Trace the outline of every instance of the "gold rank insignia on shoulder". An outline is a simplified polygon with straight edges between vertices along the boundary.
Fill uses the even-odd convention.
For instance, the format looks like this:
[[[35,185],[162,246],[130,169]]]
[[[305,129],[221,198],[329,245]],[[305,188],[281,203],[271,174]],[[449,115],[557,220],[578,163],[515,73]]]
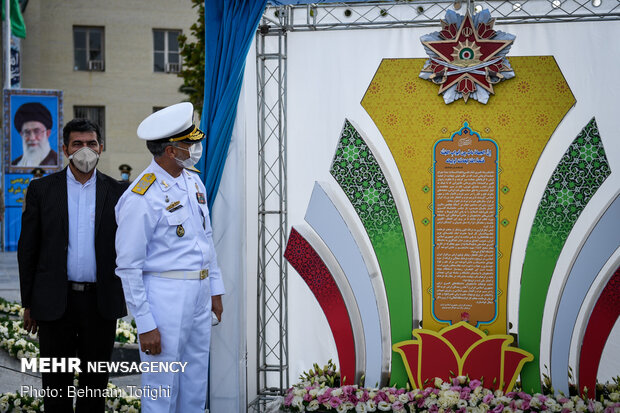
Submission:
[[[169,212],[173,212],[183,207],[184,206],[180,204],[180,201],[174,201],[166,207],[166,210]]]
[[[148,173],[148,174],[143,175],[136,185],[132,188],[132,192],[136,193],[140,195],[144,195],[152,184],[156,180],[156,176],[152,173]]]
[[[180,224],[179,224],[176,229],[176,233],[178,237],[183,237],[185,235],[185,231],[184,227]]]

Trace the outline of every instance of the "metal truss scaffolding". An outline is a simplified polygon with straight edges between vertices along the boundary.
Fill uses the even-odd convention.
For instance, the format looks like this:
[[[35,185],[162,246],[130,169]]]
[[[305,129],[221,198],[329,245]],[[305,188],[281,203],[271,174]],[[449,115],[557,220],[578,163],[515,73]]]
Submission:
[[[287,236],[286,126],[286,30],[267,30],[263,27],[256,41],[257,66],[259,187],[258,230],[257,328],[257,398],[249,405],[256,411],[265,411],[268,402],[274,398],[281,395],[288,386],[288,336],[287,299],[288,295],[287,268],[283,255]]]
[[[412,0],[391,2],[318,3],[314,4],[267,7],[257,33],[256,40],[259,153],[258,266],[257,311],[257,397],[248,407],[264,413],[270,400],[283,394],[288,385],[289,362],[288,358],[287,267],[283,257],[287,233],[286,124],[286,78],[287,32],[416,27],[438,27],[447,10],[478,12],[483,9],[488,9],[498,25],[507,24],[597,21],[620,20],[620,0],[536,0],[492,1],[453,0],[423,1]]]

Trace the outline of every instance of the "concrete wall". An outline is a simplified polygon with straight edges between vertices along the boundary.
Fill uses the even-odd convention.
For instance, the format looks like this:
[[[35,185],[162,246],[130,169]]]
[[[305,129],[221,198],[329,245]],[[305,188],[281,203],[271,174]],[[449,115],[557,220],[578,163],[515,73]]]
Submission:
[[[119,178],[118,166],[125,162],[133,167],[132,178],[147,166],[151,158],[144,143],[136,137],[137,125],[151,112],[154,106],[165,106],[186,100],[186,95],[177,92],[183,80],[174,74],[153,72],[153,29],[178,29],[188,36],[190,26],[198,19],[197,11],[190,0],[30,0],[24,15],[27,28],[27,38],[22,41],[22,87],[37,89],[59,89],[64,91],[64,122],[72,119],[74,106],[105,106],[106,149],[100,160],[98,168],[111,176]],[[73,26],[96,26],[104,28],[105,72],[74,71]]]

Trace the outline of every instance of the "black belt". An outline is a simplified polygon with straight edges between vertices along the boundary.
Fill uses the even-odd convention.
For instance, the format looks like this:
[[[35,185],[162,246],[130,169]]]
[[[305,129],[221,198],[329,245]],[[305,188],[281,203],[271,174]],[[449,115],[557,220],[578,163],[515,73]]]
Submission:
[[[69,289],[75,291],[80,292],[93,291],[96,287],[96,283],[84,282],[77,282],[69,281]]]

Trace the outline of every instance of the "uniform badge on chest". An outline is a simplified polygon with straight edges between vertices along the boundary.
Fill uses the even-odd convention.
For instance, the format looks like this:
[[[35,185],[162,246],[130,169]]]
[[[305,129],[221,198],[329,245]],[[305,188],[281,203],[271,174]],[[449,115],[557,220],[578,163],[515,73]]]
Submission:
[[[176,229],[176,233],[178,237],[183,237],[185,234],[185,230],[181,223],[179,224]]]
[[[196,197],[199,204],[205,204],[206,202],[205,194],[201,192],[200,193],[200,189],[197,183],[195,183],[196,191]]]

